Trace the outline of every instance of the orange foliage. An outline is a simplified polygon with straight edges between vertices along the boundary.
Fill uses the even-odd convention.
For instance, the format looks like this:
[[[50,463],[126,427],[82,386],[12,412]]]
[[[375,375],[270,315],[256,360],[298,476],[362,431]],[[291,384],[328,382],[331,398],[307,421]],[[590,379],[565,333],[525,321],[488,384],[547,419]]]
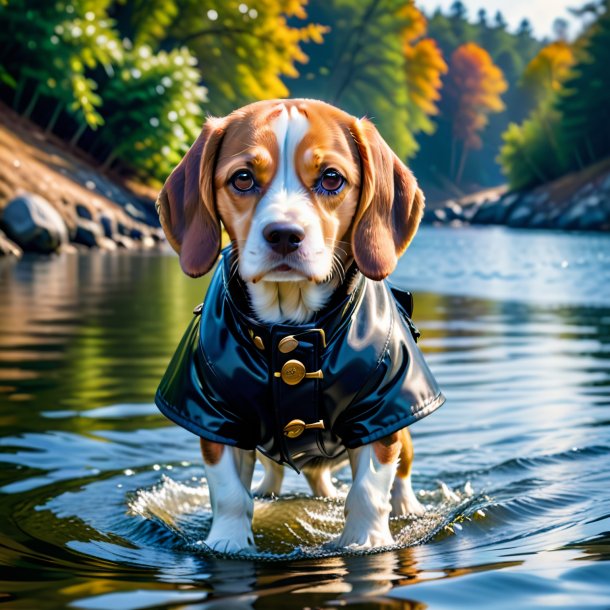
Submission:
[[[480,148],[482,144],[479,133],[488,124],[488,114],[502,111],[504,107],[500,95],[507,90],[507,83],[501,70],[493,62],[487,51],[473,43],[466,43],[457,48],[451,56],[448,79],[445,96],[448,103],[448,108],[452,121],[453,137],[463,143],[464,149],[473,149]]]

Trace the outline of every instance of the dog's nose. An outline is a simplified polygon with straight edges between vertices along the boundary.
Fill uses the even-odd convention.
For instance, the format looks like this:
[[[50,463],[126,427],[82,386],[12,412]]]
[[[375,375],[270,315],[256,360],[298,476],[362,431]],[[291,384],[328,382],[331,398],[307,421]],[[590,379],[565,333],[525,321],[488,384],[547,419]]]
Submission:
[[[263,232],[263,236],[273,250],[278,253],[284,255],[291,253],[298,249],[305,236],[305,232],[299,225],[282,223],[271,223],[264,228]]]

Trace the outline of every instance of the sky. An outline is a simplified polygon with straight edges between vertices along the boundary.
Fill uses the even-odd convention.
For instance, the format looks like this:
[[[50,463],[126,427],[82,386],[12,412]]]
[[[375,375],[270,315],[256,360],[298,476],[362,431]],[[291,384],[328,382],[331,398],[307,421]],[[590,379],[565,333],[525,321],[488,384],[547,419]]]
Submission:
[[[579,20],[575,18],[568,12],[568,8],[579,7],[585,4],[586,0],[512,0],[508,1],[504,0],[462,0],[468,9],[469,20],[476,20],[479,8],[485,8],[490,18],[494,16],[497,10],[501,11],[509,25],[509,30],[515,30],[522,18],[527,17],[532,24],[536,37],[552,37],[552,25],[554,20],[559,17],[567,19],[570,24],[569,36],[573,36],[579,29]],[[416,4],[428,14],[440,6],[445,13],[454,0],[417,0]]]

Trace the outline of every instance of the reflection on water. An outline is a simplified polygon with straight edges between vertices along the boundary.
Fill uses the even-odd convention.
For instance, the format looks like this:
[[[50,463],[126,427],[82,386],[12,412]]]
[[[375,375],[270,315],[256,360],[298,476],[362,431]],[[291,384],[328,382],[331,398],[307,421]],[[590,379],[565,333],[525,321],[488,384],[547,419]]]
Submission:
[[[210,522],[204,475],[194,437],[161,417],[152,404],[152,394],[195,305],[202,299],[207,281],[183,278],[175,257],[159,253],[105,253],[0,262],[0,516],[0,598],[14,608],[273,608],[332,608],[345,604],[366,608],[522,607],[608,608],[610,544],[610,238],[492,231],[423,230],[396,272],[394,281],[416,291],[416,321],[423,333],[422,347],[449,400],[442,410],[412,427],[415,445],[414,483],[428,507],[428,521],[393,523],[407,545],[434,538],[423,544],[373,555],[326,557],[296,555],[282,561],[216,559],[197,546]],[[314,549],[340,526],[341,502],[327,506],[299,495],[307,486],[291,472],[286,479],[287,498],[257,504],[258,527],[269,552]],[[338,472],[339,483],[346,486],[350,476]],[[296,526],[289,532],[284,528],[288,516]],[[458,491],[458,501],[452,500],[448,490]]]

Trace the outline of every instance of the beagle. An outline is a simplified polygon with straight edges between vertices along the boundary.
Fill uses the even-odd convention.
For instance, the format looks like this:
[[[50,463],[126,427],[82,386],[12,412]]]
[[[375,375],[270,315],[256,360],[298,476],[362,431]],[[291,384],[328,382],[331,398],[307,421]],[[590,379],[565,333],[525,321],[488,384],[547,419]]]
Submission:
[[[336,547],[366,548],[392,545],[389,516],[423,513],[410,482],[413,449],[407,426],[440,407],[445,400],[415,343],[418,335],[411,321],[410,295],[393,288],[385,281],[417,231],[425,200],[411,172],[394,154],[368,119],[358,119],[328,104],[310,99],[262,101],[250,104],[223,118],[208,118],[198,139],[164,184],[157,203],[162,227],[186,274],[195,278],[209,272],[219,259],[203,306],[198,307],[158,389],[155,402],[164,414],[200,437],[214,518],[205,543],[214,550],[228,553],[256,549],[252,531],[253,498],[251,488],[256,450],[266,471],[257,494],[280,494],[284,464],[304,473],[314,495],[329,497],[337,495],[330,473],[348,457],[354,479],[345,504],[345,525]],[[221,252],[221,222],[232,243]]]

